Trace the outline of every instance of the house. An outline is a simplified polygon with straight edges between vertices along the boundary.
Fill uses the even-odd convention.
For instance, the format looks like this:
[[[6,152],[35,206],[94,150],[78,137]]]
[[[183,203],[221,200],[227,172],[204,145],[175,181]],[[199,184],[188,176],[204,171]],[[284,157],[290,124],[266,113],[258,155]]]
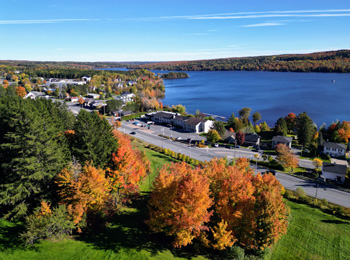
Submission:
[[[29,99],[27,98],[32,99],[36,99],[36,95],[34,93],[30,92],[23,98],[25,99]]]
[[[200,118],[196,118],[190,117],[190,118],[184,121],[184,125],[183,127],[185,131],[198,133],[201,132],[207,133],[212,127],[213,125],[213,121],[211,120],[205,120]]]
[[[244,145],[247,146],[259,146],[260,144],[260,136],[254,133],[250,134],[246,134],[245,137]]]
[[[159,112],[158,112],[154,114],[153,113],[152,120],[158,123],[163,123],[170,124],[172,123],[174,118],[177,114],[172,112],[168,112],[163,111]]]
[[[173,125],[176,126],[183,128],[184,128],[184,125],[185,121],[189,118],[184,116],[175,115],[175,116],[172,121]]]
[[[324,148],[323,152],[326,154],[331,156],[332,157],[336,157],[345,156],[346,148],[344,144],[335,143],[331,142],[325,142],[323,146],[324,146]]]
[[[83,76],[82,79],[82,81],[87,82],[91,81],[91,77],[89,76]]]
[[[87,93],[87,97],[93,99],[99,99],[100,97],[100,95],[98,94],[91,93]]]
[[[79,100],[79,98],[77,97],[71,97],[69,98],[71,102],[78,102]]]
[[[198,118],[191,117],[185,121],[184,122],[184,130],[189,132],[193,132],[197,133],[200,132],[200,126],[202,122],[202,119]]]
[[[337,164],[329,163],[323,163],[322,172],[322,177],[327,178],[325,179],[336,181],[340,183],[344,183],[346,174],[347,174],[347,169],[346,165]]]
[[[281,143],[286,145],[287,147],[291,148],[292,140],[293,138],[292,137],[278,136],[274,136],[272,139],[272,148],[274,148],[277,146],[275,145],[281,144]]]
[[[226,132],[224,136],[224,140],[225,142],[234,144],[236,141],[236,133],[227,131]]]
[[[125,103],[133,101],[133,99],[135,96],[135,94],[128,92],[123,92],[120,96],[120,100],[121,100]]]

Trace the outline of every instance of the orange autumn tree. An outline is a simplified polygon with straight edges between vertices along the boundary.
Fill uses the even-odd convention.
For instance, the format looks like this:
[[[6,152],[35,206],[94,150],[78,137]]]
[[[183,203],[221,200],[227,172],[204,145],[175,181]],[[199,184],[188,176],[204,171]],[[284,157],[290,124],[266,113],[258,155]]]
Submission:
[[[215,204],[214,209],[215,214],[218,221],[217,225],[222,222],[226,224],[225,232],[232,232],[228,237],[226,234],[227,242],[239,242],[248,234],[250,234],[254,223],[252,216],[254,213],[254,203],[255,199],[253,195],[254,191],[254,188],[251,181],[253,173],[247,166],[248,161],[242,157],[233,167],[222,163],[222,159],[217,161],[213,160],[204,166],[205,172],[217,172],[211,176],[212,183],[214,182],[217,184],[210,187],[215,190],[213,190]],[[213,244],[214,249],[217,244]],[[223,249],[223,247],[217,247]],[[217,167],[219,164],[220,168]],[[227,244],[228,247],[230,243]]]
[[[208,230],[206,223],[209,222],[212,211],[209,210],[213,203],[210,197],[209,181],[207,177],[201,173],[200,169],[192,169],[187,163],[177,163],[169,166],[167,165],[161,169],[159,175],[156,179],[154,185],[154,190],[151,195],[149,203],[150,218],[147,222],[151,229],[156,232],[165,232],[165,234],[174,238],[173,246],[177,247],[181,247],[192,243],[192,239],[200,237],[201,233]]]
[[[110,190],[111,190],[109,181],[105,177],[105,171],[101,169],[97,169],[87,162],[85,166],[81,169],[81,166],[77,163],[71,163],[68,167],[63,169],[60,174],[58,174],[56,182],[59,188],[58,194],[60,195],[61,203],[67,205],[67,209],[68,213],[72,218],[75,225],[78,226],[78,231],[80,231],[79,224],[83,219],[84,214],[100,212],[110,195]]]
[[[284,167],[290,167],[292,170],[298,166],[299,159],[298,161],[298,159],[285,144],[280,144],[276,145],[276,151],[278,156],[277,157],[278,159]]]
[[[254,222],[252,233],[247,234],[244,239],[241,240],[247,248],[261,250],[273,246],[281,236],[287,232],[289,210],[283,201],[282,196],[284,192],[284,188],[272,174],[265,174],[262,176],[259,174],[252,178],[252,183],[255,188],[253,196],[255,197],[254,203],[253,224]]]
[[[25,88],[21,86],[19,86],[16,88],[16,92],[17,96],[19,96],[23,98],[24,97],[27,95]]]
[[[223,250],[230,247],[236,243],[248,249],[262,250],[273,245],[287,231],[287,219],[288,211],[282,199],[283,188],[273,175],[256,176],[249,166],[248,160],[244,158],[238,159],[234,165],[229,165],[225,159],[214,159],[209,162],[204,163],[203,168],[191,169],[187,164],[172,165],[162,170],[156,181],[149,205],[151,218],[148,222],[153,231],[163,232],[167,235],[175,237],[174,246],[184,246],[192,242],[192,239],[197,238],[206,246],[219,250]],[[206,192],[199,197],[191,195],[193,191],[197,191],[197,186],[189,190],[180,191],[182,178],[194,173],[207,179],[200,192]],[[204,221],[198,226],[186,226],[189,213],[194,214],[195,207],[201,207],[202,210],[213,214],[208,222]],[[186,213],[177,210],[180,208],[188,209]],[[197,233],[192,234],[194,227],[198,227]],[[202,201],[211,201],[212,207],[206,207],[210,204]],[[209,192],[207,189],[209,184]]]
[[[116,152],[112,154],[112,161],[111,166],[107,169],[108,175],[111,180],[111,186],[114,193],[116,205],[123,200],[127,199],[129,195],[138,193],[139,189],[139,184],[144,178],[147,174],[149,170],[149,163],[146,158],[142,155],[140,151],[133,149],[129,137],[125,135],[118,131],[114,130],[114,134],[118,141],[118,147]]]

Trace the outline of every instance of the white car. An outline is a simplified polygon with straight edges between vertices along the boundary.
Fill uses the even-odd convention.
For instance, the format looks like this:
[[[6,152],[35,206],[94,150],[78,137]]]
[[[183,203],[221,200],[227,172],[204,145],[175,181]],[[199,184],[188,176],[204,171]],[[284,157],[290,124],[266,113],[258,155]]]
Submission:
[[[181,140],[183,138],[179,137],[176,137],[176,140]]]
[[[219,147],[219,145],[220,144],[216,143],[215,142],[214,147]]]

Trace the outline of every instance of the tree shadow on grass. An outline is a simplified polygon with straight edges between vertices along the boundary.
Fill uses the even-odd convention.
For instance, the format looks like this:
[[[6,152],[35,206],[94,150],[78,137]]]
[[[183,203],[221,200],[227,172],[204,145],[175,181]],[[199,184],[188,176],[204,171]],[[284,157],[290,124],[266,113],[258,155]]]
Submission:
[[[24,232],[25,230],[24,226],[20,224],[16,224],[9,222],[1,221],[0,224],[0,251],[11,250],[17,249],[23,247],[24,247],[23,241],[21,240],[20,235],[20,234]]]
[[[195,255],[191,250],[175,249],[171,246],[171,239],[161,234],[155,234],[150,231],[145,222],[148,217],[147,203],[149,196],[145,194],[133,202],[132,207],[136,210],[130,211],[125,211],[116,216],[112,223],[105,230],[100,233],[94,233],[82,236],[77,239],[91,244],[98,249],[107,250],[112,250],[116,252],[122,249],[133,249],[138,251],[143,250],[149,251],[152,255],[156,255],[156,254],[169,249],[173,255],[190,259]]]
[[[347,224],[348,226],[349,222],[344,221],[340,220],[322,220],[320,221],[324,223],[335,224]]]

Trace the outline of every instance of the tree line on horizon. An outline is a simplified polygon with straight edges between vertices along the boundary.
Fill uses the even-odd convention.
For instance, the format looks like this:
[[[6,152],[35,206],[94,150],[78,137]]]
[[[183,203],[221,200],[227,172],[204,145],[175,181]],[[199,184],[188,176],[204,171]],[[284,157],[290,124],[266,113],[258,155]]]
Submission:
[[[144,68],[152,70],[164,70],[187,71],[264,71],[287,72],[339,72],[350,73],[350,50],[340,50],[338,51],[332,51],[307,54],[281,55],[263,56],[234,58],[227,58],[206,60],[184,61],[163,62],[151,63],[139,65],[131,64],[125,67],[130,68]]]

